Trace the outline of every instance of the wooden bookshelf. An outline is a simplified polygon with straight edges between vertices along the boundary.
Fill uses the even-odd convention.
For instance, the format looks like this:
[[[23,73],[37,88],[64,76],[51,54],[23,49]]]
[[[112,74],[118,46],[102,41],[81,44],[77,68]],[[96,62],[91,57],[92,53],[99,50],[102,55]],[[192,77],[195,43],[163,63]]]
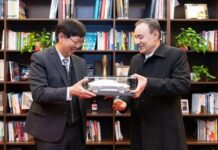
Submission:
[[[3,30],[12,30],[18,32],[30,32],[44,28],[50,31],[54,31],[56,24],[63,19],[63,9],[62,5],[63,1],[59,0],[58,6],[57,17],[53,19],[49,19],[49,14],[51,2],[53,0],[22,0],[26,3],[27,13],[27,19],[9,19],[6,17],[7,4],[7,0],[4,0],[4,16],[0,20],[0,59],[4,59],[5,63],[4,71],[5,79],[4,81],[0,81],[0,91],[3,91],[4,105],[4,112],[0,114],[0,120],[4,122],[5,136],[3,142],[0,142],[0,149],[5,150],[9,150],[13,148],[33,150],[36,149],[34,141],[26,142],[8,142],[7,121],[19,120],[24,121],[27,115],[26,113],[18,114],[13,114],[9,113],[9,107],[7,101],[7,93],[12,92],[20,92],[29,90],[29,81],[22,81],[12,82],[9,80],[8,61],[16,61],[22,63],[30,63],[30,57],[32,53],[26,53],[22,54],[17,50],[8,48],[9,41],[7,31],[3,40],[2,37]],[[218,30],[218,1],[212,0],[208,1],[204,0],[180,0],[180,6],[175,7],[175,15],[174,19],[170,19],[170,10],[171,0],[166,0],[166,17],[162,19],[158,19],[161,25],[161,30],[166,31],[166,44],[175,46],[175,37],[180,32],[180,28],[184,28],[191,27],[198,32],[205,30]],[[119,115],[114,112],[111,107],[112,101],[113,100],[100,97],[97,100],[99,110],[94,112],[90,110],[91,104],[91,100],[87,105],[87,119],[93,120],[97,120],[101,122],[102,140],[101,142],[87,142],[87,150],[130,150],[130,135],[129,131],[130,113]],[[88,32],[108,32],[112,29],[116,29],[118,31],[125,31],[130,32],[134,31],[136,21],[147,16],[145,12],[147,1],[141,0],[129,0],[129,19],[117,19],[116,0],[112,0],[112,14],[110,19],[94,19],[95,0],[90,1],[84,0],[75,0],[74,12],[73,17],[84,23]],[[218,50],[214,52],[199,53],[193,52],[187,52],[188,60],[191,67],[197,64],[203,64],[208,67],[212,74],[217,77],[216,81],[202,82],[192,82],[191,89],[188,95],[185,97],[189,99],[189,108],[191,105],[191,94],[198,92],[204,92],[204,93],[213,91],[218,92]],[[99,60],[105,53],[108,57],[110,62],[110,76],[115,76],[115,63],[122,61],[124,65],[129,65],[131,57],[135,55],[138,51],[130,50],[119,50],[115,47],[112,49],[100,49],[93,51],[76,51],[76,55],[77,55],[86,59],[88,64],[92,64]],[[218,114],[213,115],[201,114],[194,114],[190,113],[183,115],[187,138],[187,143],[190,150],[218,149],[218,141],[213,142],[197,141],[195,136],[193,136],[196,129],[193,121],[199,118],[218,118]],[[184,3],[207,3],[208,9],[209,19],[201,20],[186,20],[184,14],[184,9],[182,8]],[[114,125],[116,120],[120,120],[122,133],[124,136],[124,141],[116,141],[115,134],[115,129]],[[2,40],[5,46],[1,50]],[[114,32],[113,33],[113,37],[115,37]]]

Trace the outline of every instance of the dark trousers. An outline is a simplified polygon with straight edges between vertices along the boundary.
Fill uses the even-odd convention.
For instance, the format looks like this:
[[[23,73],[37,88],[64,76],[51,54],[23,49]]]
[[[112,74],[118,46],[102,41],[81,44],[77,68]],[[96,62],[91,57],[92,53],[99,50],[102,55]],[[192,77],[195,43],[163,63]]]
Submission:
[[[57,142],[47,142],[37,139],[36,140],[37,150],[85,150],[85,143],[82,142],[82,125],[80,123],[76,123],[71,126],[66,126],[65,129],[64,133],[60,140]]]

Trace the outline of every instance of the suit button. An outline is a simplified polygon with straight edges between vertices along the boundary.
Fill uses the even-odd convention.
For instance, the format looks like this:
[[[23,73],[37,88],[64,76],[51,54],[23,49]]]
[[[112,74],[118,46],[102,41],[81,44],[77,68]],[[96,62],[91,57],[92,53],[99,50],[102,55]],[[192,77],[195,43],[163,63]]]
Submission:
[[[66,110],[64,113],[65,114],[67,114]]]

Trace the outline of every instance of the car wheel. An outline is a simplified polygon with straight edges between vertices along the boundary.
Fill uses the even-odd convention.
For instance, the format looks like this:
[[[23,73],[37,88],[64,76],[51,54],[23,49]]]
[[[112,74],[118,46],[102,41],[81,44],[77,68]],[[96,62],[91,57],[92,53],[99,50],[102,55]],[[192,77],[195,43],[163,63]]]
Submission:
[[[94,92],[92,93],[98,93],[98,87],[93,87],[92,91]]]
[[[118,93],[125,93],[125,88],[121,87],[120,87],[118,91],[120,92]]]

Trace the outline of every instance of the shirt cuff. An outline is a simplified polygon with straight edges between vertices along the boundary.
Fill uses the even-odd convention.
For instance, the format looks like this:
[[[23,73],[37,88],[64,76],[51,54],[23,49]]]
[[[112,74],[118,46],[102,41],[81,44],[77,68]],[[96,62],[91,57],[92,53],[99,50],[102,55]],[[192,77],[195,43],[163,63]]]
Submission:
[[[72,100],[72,96],[70,96],[70,91],[69,87],[67,87],[67,91],[66,100],[68,101]]]
[[[120,99],[120,96],[115,96],[114,99]]]

